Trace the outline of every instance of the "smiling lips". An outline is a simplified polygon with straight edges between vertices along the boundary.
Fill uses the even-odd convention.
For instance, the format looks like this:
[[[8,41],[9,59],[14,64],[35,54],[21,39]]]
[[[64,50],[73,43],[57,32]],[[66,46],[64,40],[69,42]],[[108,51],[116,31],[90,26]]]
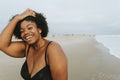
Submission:
[[[24,39],[26,41],[32,40],[30,39],[34,36],[25,36]]]

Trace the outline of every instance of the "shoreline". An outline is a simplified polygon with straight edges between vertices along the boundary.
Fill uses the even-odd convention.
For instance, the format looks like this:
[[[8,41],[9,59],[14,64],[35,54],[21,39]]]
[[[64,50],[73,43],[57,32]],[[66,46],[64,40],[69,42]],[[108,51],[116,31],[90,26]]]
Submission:
[[[95,36],[85,35],[79,35],[69,36],[71,35],[58,36],[54,35],[56,36],[48,36],[47,39],[49,39],[53,41],[58,42],[62,47],[68,59],[68,80],[80,80],[78,79],[85,80],[117,80],[115,79],[119,80],[120,78],[120,69],[119,71],[120,63],[120,59],[119,59],[114,56],[110,54],[110,50],[104,46],[104,44],[98,42],[95,38]],[[24,62],[25,58],[22,59],[18,58],[14,58],[10,57],[5,54],[1,53],[3,54],[0,54],[0,65],[1,63],[0,72],[0,78],[3,80],[22,80],[20,73],[21,67]],[[6,76],[7,74],[7,78]]]

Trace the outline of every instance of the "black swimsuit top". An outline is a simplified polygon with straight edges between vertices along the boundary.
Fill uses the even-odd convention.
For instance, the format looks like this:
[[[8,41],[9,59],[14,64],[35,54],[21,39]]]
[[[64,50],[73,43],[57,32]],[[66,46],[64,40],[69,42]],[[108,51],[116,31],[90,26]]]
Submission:
[[[52,42],[49,42],[46,48],[45,53],[45,58],[46,66],[39,71],[31,78],[31,77],[29,73],[28,68],[27,61],[25,61],[21,69],[21,76],[26,80],[52,80],[52,78],[49,66],[47,63],[46,57],[48,45]],[[29,50],[29,49],[28,48],[28,50]],[[27,50],[27,52],[28,52],[28,51]]]

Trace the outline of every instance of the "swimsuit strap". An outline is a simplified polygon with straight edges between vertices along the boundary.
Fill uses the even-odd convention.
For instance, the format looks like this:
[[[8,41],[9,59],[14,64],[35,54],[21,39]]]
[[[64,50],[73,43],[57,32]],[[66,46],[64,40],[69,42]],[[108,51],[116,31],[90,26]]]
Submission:
[[[45,62],[47,66],[47,51],[49,44],[53,41],[50,41],[47,45],[45,51]],[[26,51],[26,56],[28,56],[30,47],[29,45]]]
[[[29,45],[26,52],[26,56],[28,56],[30,47]]]
[[[47,45],[45,52],[45,62],[47,66],[47,51],[49,44],[53,41],[50,41]]]

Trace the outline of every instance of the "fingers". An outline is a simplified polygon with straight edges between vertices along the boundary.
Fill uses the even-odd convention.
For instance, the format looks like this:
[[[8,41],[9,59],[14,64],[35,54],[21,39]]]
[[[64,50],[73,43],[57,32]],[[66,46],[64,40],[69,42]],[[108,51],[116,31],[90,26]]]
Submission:
[[[28,13],[28,16],[32,16],[35,17],[35,12],[32,10],[28,8],[28,10],[27,8],[25,12]]]
[[[36,15],[34,11],[28,8],[29,9],[26,9],[23,13],[19,14],[16,18],[19,20],[21,20],[28,16],[31,16],[36,17]]]

